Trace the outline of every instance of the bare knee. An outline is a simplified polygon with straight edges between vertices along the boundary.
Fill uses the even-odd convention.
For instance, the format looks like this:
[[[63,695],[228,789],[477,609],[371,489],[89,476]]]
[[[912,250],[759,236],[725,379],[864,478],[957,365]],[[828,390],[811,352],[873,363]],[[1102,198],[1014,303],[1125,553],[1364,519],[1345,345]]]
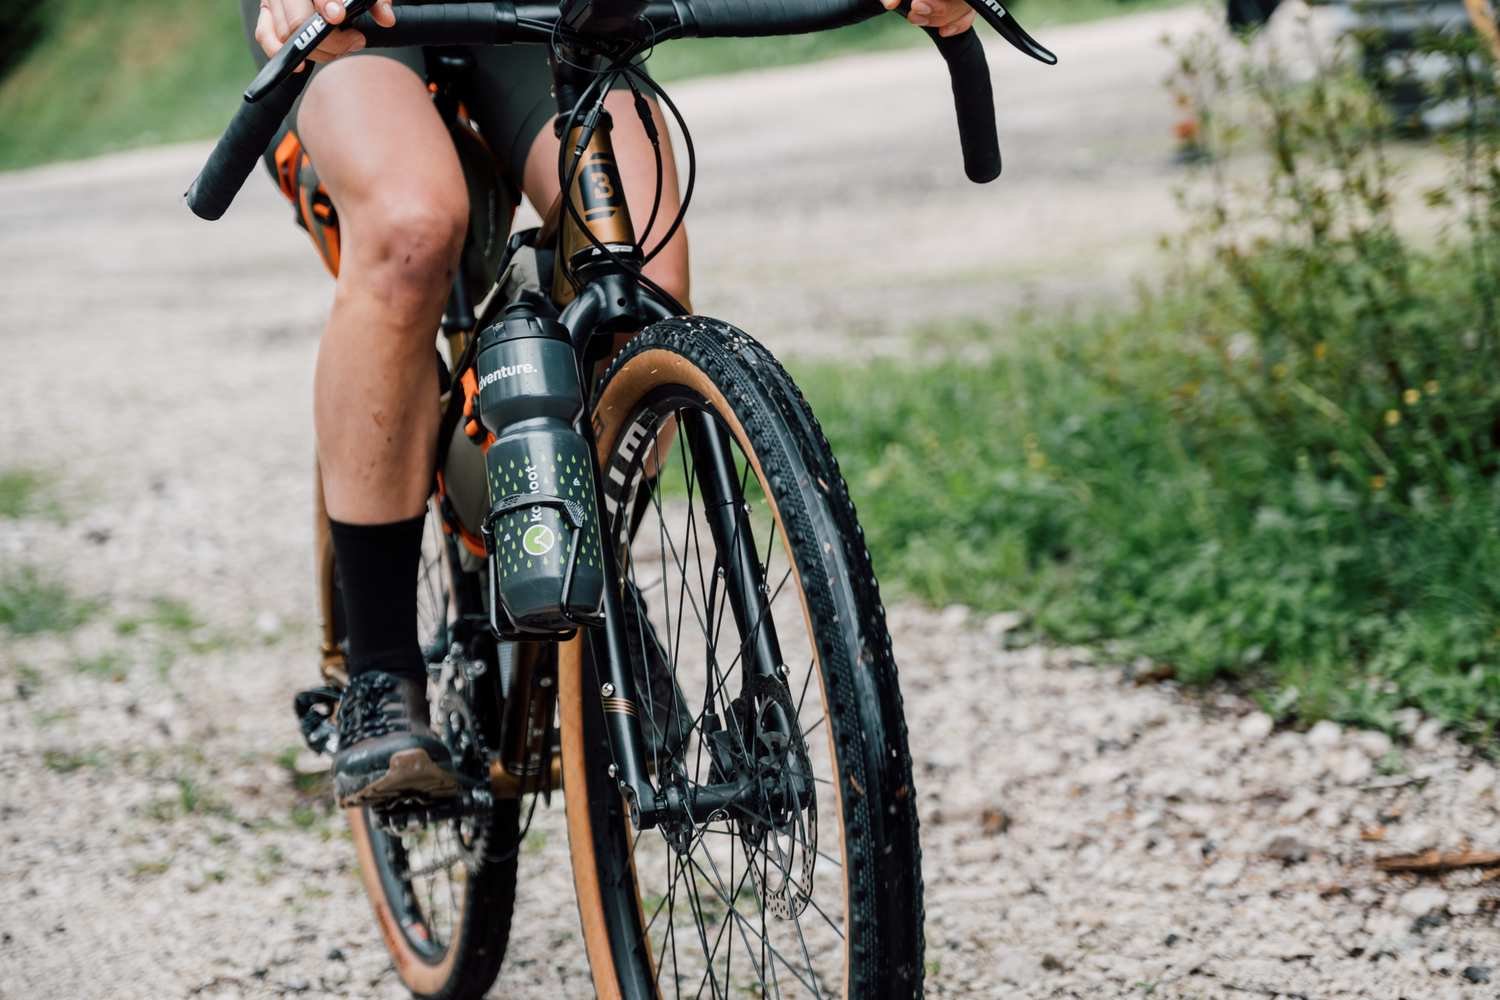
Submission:
[[[385,306],[400,311],[429,312],[434,302],[443,300],[451,287],[465,235],[467,208],[463,199],[434,188],[416,192],[383,192],[362,205],[351,220],[345,264],[341,270],[341,280],[347,273],[351,290],[376,296]]]

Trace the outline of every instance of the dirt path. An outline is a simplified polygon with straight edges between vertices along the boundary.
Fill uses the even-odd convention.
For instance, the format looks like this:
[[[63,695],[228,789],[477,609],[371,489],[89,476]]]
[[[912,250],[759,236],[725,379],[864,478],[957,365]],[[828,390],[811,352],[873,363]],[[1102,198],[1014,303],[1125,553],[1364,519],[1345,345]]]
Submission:
[[[0,593],[9,608],[28,598],[32,623],[82,623],[0,642],[0,998],[400,996],[360,893],[337,817],[301,785],[288,694],[312,679],[314,631],[309,548],[310,371],[330,287],[263,181],[218,227],[192,222],[174,199],[203,152],[189,146],[0,178],[0,469],[37,468],[51,477],[38,512],[0,522]],[[1122,996],[1495,997],[1500,981],[1499,884],[1468,872],[1426,884],[1375,874],[1370,857],[1397,849],[1500,845],[1495,773],[1425,727],[1400,751],[1365,733],[1268,733],[1265,719],[1233,697],[1202,702],[1040,649],[1007,649],[1005,623],[904,606],[892,613],[923,800],[929,987],[934,996]],[[960,177],[940,64],[922,50],[679,88],[705,157],[694,235],[701,307],[734,316],[788,351],[823,352],[871,338],[894,350],[906,325],[960,287],[966,312],[1110,293],[1139,265],[1170,211],[1163,141],[1171,117],[1156,88],[1166,66],[1155,37],[1196,17],[1178,12],[1051,32],[1068,63],[1051,73],[1010,58],[994,59],[1010,166],[1005,188],[972,189]],[[574,997],[588,992],[556,808],[544,812],[523,856],[524,887],[510,960],[496,997]],[[829,157],[830,130],[852,137],[854,156]]]

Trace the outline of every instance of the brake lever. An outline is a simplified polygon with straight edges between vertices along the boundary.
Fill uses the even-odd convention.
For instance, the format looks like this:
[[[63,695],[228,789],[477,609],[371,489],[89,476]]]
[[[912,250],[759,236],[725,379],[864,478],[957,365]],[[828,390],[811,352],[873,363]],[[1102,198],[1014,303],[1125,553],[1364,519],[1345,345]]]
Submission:
[[[1047,65],[1057,65],[1057,56],[1031,36],[998,0],[968,0],[973,9],[1003,38],[1021,52]]]
[[[244,100],[249,103],[258,102],[293,74],[311,52],[339,27],[331,24],[320,14],[315,14],[300,26],[290,39],[268,60],[244,92]],[[376,0],[345,0],[345,26],[372,7]]]

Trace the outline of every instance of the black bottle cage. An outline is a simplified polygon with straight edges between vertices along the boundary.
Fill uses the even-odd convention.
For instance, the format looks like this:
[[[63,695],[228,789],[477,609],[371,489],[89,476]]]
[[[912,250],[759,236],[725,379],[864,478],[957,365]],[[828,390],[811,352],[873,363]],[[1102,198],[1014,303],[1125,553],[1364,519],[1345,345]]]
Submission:
[[[560,614],[575,626],[597,626],[603,623],[603,611],[592,615],[574,615],[568,611],[578,553],[583,536],[584,510],[576,501],[551,494],[537,493],[507,495],[496,503],[482,523],[480,531],[490,563],[489,572],[490,624],[496,636],[502,640],[537,638],[563,639],[571,637],[573,630],[528,629],[518,624],[506,604],[500,587],[494,529],[497,520],[520,509],[539,506],[555,508],[573,529],[571,542],[561,590]]]

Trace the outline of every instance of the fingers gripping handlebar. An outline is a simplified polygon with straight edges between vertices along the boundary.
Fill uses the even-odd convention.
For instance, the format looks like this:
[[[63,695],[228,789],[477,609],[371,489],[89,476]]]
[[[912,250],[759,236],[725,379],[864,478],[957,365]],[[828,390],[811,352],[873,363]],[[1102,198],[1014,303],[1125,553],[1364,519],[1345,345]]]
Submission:
[[[295,70],[336,28],[316,14],[269,60],[246,91],[244,100],[185,196],[191,211],[209,221],[222,216],[280,127],[310,75]],[[364,33],[368,46],[547,43],[561,15],[557,3],[514,4],[505,0],[401,6],[395,27],[381,28],[366,13],[374,0],[346,0],[346,24]],[[850,25],[885,12],[877,0],[649,0],[643,14],[658,41],[683,37],[752,37],[805,33]],[[994,179],[1001,171],[992,90],[984,51],[973,30],[943,39],[934,29],[925,29],[949,67],[967,177],[980,184]],[[1011,44],[1038,61],[1055,65],[1056,57],[1029,35],[997,0],[970,0],[977,13]],[[909,12],[909,0],[898,8],[903,16]]]
[[[997,136],[992,87],[983,48],[974,30],[943,38],[935,28],[925,30],[948,65],[966,174],[975,183],[987,183],[1000,175],[1002,165]],[[690,10],[696,37],[743,36],[804,33],[844,26],[873,17],[885,9],[866,0],[692,0]],[[1055,63],[1057,58],[1028,35],[1002,5],[991,0],[971,0],[976,12],[1016,47],[1043,62]],[[910,0],[904,0],[897,11],[904,17],[910,12]]]

